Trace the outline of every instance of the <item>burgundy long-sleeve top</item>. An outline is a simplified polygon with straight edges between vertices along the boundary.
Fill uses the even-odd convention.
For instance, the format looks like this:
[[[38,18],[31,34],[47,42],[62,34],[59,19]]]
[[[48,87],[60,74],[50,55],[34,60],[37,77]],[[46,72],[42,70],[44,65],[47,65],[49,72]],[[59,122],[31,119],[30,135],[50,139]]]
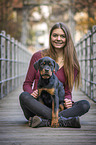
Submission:
[[[37,72],[34,67],[34,63],[41,58],[42,58],[41,53],[41,51],[37,51],[39,52],[34,53],[31,59],[30,63],[26,77],[26,78],[23,84],[23,90],[31,94],[33,91],[37,89],[37,87],[38,81],[40,76],[39,71]],[[65,91],[65,98],[71,99],[72,101],[72,94],[70,90],[69,89],[68,85],[65,85],[65,80],[66,78],[64,72],[64,67],[62,66],[56,73],[54,72],[57,77],[63,84]],[[74,72],[74,77],[76,77],[77,73],[77,72],[76,68]],[[34,83],[34,87],[33,85]]]

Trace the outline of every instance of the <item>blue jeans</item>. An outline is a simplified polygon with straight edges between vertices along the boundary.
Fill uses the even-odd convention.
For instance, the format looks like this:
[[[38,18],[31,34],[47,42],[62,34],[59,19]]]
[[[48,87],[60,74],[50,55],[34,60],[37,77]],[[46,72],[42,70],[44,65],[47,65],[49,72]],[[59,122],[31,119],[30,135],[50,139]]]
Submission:
[[[50,119],[51,121],[52,113],[52,109],[48,107],[43,104],[42,104],[34,98],[27,92],[24,92],[20,94],[19,98],[21,107],[23,111],[24,115],[28,121],[30,116],[31,117],[32,117],[36,115],[39,116],[41,116],[46,119]],[[59,116],[62,116],[66,118],[71,117],[81,116],[88,112],[89,108],[90,110],[90,105],[88,101],[86,100],[81,100],[76,102],[75,102],[71,108],[63,110],[64,111],[59,112]]]

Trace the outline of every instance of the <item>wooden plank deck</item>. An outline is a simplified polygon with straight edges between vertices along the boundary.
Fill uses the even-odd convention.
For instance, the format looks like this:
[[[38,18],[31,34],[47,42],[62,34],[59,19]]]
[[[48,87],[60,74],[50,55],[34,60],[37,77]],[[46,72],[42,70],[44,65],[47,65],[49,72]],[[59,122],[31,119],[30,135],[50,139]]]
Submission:
[[[73,91],[74,99],[75,100],[86,99],[90,102],[91,106],[91,108],[89,112],[85,115],[81,117],[80,118],[81,123],[81,127],[80,129],[76,128],[50,128],[52,127],[32,128],[28,127],[28,124],[26,120],[23,115],[22,111],[20,107],[18,97],[22,90],[21,88],[18,88],[7,96],[0,100],[0,145],[95,145],[96,143],[96,104],[93,102],[81,92],[80,91],[74,92]]]

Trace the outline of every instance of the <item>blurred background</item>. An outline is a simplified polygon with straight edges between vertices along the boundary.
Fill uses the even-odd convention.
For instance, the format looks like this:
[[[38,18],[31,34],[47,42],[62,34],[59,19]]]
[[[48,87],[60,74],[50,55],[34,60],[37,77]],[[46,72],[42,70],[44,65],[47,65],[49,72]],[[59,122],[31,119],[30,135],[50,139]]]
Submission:
[[[75,44],[79,41],[81,37],[89,31],[87,30],[91,30],[93,25],[96,25],[96,0],[0,0],[0,33],[2,29],[3,30],[7,32],[6,33],[11,35],[11,37],[13,37],[20,42],[24,44],[29,51],[33,53],[38,50],[41,49],[48,48],[48,37],[50,29],[54,23],[59,22],[64,22],[69,28],[71,32],[72,37]]]

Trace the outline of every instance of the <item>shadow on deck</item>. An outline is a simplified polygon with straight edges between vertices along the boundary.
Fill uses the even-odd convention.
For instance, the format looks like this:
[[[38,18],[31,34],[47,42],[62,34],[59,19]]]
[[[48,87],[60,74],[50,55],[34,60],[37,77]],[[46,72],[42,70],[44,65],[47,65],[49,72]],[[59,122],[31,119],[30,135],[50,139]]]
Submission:
[[[81,92],[79,91],[75,92],[74,90],[73,95],[73,100],[75,101],[79,100],[84,99],[88,100],[90,102],[91,108],[88,113],[81,117],[80,116],[81,127],[80,129],[76,128],[52,128],[48,127],[36,128],[32,128],[28,127],[28,123],[26,119],[24,117],[21,109],[19,103],[19,95],[22,91],[22,89],[20,88],[18,88],[7,96],[0,100],[0,145],[91,145],[96,144],[96,104],[93,102]]]

